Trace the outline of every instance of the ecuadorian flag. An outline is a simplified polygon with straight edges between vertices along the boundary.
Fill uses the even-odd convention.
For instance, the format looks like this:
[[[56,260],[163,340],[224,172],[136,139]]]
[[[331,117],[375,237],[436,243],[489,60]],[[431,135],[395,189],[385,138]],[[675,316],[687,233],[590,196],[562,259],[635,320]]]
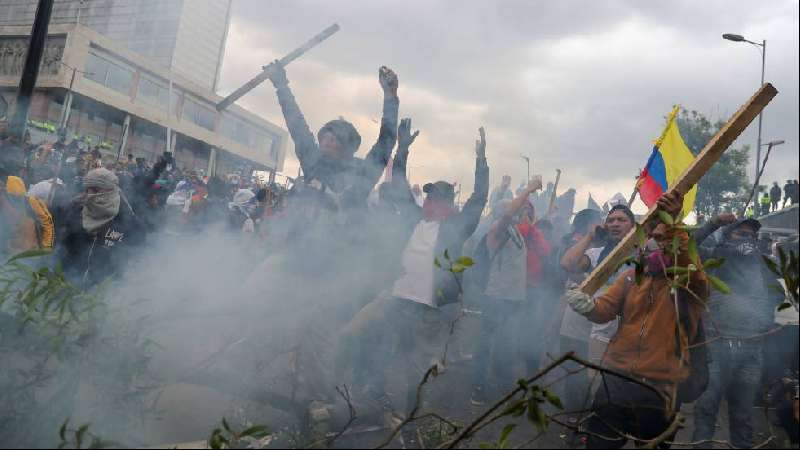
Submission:
[[[637,187],[641,199],[649,207],[655,205],[661,195],[669,190],[694,160],[694,156],[686,145],[680,133],[676,118],[680,108],[676,105],[668,118],[666,126],[661,136],[656,142],[646,166],[642,171],[637,183]],[[694,208],[697,186],[694,186],[684,197],[683,217],[687,216]]]

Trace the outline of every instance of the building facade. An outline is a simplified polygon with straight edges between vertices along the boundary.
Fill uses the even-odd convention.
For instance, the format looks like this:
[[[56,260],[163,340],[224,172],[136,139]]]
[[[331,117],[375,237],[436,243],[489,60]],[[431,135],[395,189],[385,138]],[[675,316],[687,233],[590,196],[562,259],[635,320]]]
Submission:
[[[165,68],[172,67],[174,72],[190,79],[208,90],[216,91],[219,80],[219,70],[222,64],[229,25],[232,0],[55,0],[50,25],[62,25],[81,24],[103,35]],[[32,26],[37,5],[36,0],[0,0],[0,26]]]
[[[285,130],[236,105],[220,113],[214,107],[223,98],[191,80],[176,74],[85,26],[73,25],[51,25],[30,112],[31,123],[54,135],[55,130],[64,124],[68,132],[81,137],[87,136],[94,145],[101,144],[108,156],[129,154],[154,161],[168,148],[166,142],[167,128],[173,131],[171,147],[180,166],[187,169],[207,171],[212,167],[219,174],[252,170],[282,171],[289,136]],[[8,104],[13,105],[25,58],[30,27],[0,26],[0,94]]]

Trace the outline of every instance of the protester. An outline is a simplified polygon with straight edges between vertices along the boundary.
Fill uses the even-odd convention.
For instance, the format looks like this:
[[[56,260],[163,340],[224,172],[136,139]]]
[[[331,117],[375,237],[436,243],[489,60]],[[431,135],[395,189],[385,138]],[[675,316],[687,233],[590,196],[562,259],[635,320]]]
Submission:
[[[512,193],[510,188],[512,180],[509,175],[504,175],[501,184],[493,190],[490,196],[489,202],[489,206],[490,210],[494,210],[498,202],[506,200],[511,200],[514,198],[514,194]]]
[[[656,225],[648,224],[650,237],[655,247],[647,257],[648,264],[644,278],[637,284],[632,270],[621,275],[608,290],[595,299],[579,290],[569,290],[564,299],[575,310],[596,323],[605,323],[621,315],[619,331],[610,344],[604,361],[606,366],[616,371],[630,375],[653,386],[680,407],[682,398],[676,398],[679,385],[689,379],[692,370],[689,345],[701,334],[700,319],[702,312],[702,302],[708,295],[709,286],[705,274],[701,271],[691,272],[686,289],[678,290],[677,305],[674,301],[669,283],[665,278],[666,267],[671,266],[669,248],[675,237],[679,243],[678,258],[673,262],[680,267],[687,267],[691,262],[688,250],[689,237],[686,231],[660,223]],[[666,431],[675,414],[657,393],[641,385],[619,377],[604,375],[602,389],[598,390],[593,409],[595,415],[589,419],[586,430],[592,433],[588,437],[587,448],[622,448],[628,439],[619,432],[651,440]],[[683,208],[683,195],[667,192],[658,202],[659,208],[677,218]],[[612,437],[617,440],[606,440],[599,436]]]
[[[522,308],[528,299],[527,289],[528,271],[528,251],[526,241],[517,226],[522,223],[529,196],[541,188],[541,179],[536,179],[529,182],[525,190],[513,200],[500,200],[493,208],[505,212],[497,219],[479,246],[486,246],[488,259],[477,263],[490,266],[482,304],[481,329],[475,362],[474,385],[472,400],[473,405],[483,405],[486,400],[487,372],[494,371],[498,383],[506,383],[498,387],[505,390],[512,382],[514,356],[521,353],[528,342],[520,342],[520,334],[525,324],[520,321]]]
[[[770,196],[772,213],[780,209],[780,205],[782,191],[780,187],[777,182],[774,182],[773,186],[770,191]]]
[[[60,259],[66,273],[86,287],[94,286],[109,277],[120,275],[132,257],[132,250],[143,244],[146,233],[146,227],[138,218],[121,194],[117,176],[109,170],[101,168],[90,171],[83,180],[84,194],[75,199],[68,222],[66,234],[63,238]]]
[[[14,176],[9,176],[4,180],[0,179],[0,223],[3,231],[0,231],[0,255],[8,255],[12,256],[26,251],[37,250],[52,250],[55,238],[55,229],[52,217],[45,203],[39,198],[27,195],[25,184],[21,178]]]
[[[548,329],[553,341],[558,340],[557,345],[550,345],[561,353],[573,351],[580,357],[589,359],[589,339],[592,325],[586,318],[572,310],[565,302],[559,302],[559,309],[554,316],[556,320]],[[601,212],[591,209],[584,209],[576,214],[572,222],[572,230],[562,238],[560,245],[554,252],[554,260],[560,263],[567,251],[580,243],[587,234],[594,231],[596,226],[603,224],[603,217]],[[586,394],[589,386],[589,377],[580,375],[567,378],[564,392],[562,399],[567,411],[580,411],[589,406],[586,402],[588,398]],[[586,271],[579,272],[563,270],[557,280],[562,289],[559,295],[564,291],[569,283],[580,283],[585,279]],[[578,366],[566,365],[570,370],[578,370]],[[577,423],[577,418],[567,419]]]
[[[760,215],[765,215],[769,214],[770,210],[771,200],[769,194],[770,193],[764,193],[760,201]]]
[[[730,295],[713,292],[708,303],[707,323],[714,323],[709,329],[711,364],[709,370],[709,385],[702,397],[695,404],[693,441],[705,441],[713,438],[717,416],[722,398],[726,398],[728,406],[730,443],[736,448],[749,448],[756,444],[752,411],[760,391],[763,360],[763,338],[753,338],[774,328],[774,310],[783,300],[784,296],[771,288],[777,284],[775,277],[767,268],[758,249],[757,238],[761,223],[752,219],[738,220],[733,215],[727,214],[718,217],[696,232],[695,237],[700,248],[711,247],[711,251],[702,256],[725,260],[719,268],[710,269],[709,273],[724,281],[731,290]],[[724,225],[720,241],[704,246],[705,240]]]
[[[561,266],[570,273],[588,273],[599,265],[634,227],[636,223],[634,214],[626,205],[618,204],[610,210],[602,227],[596,227],[588,232],[580,241],[567,251],[561,261]],[[592,362],[601,363],[607,347],[617,333],[619,317],[616,317],[604,324],[596,323],[592,325],[589,342],[589,357]],[[625,269],[623,265],[607,282],[607,286],[612,285]]]
[[[402,252],[401,269],[393,285],[360,311],[341,332],[340,349],[349,352],[358,347],[358,342],[380,343],[380,350],[359,356],[365,359],[371,385],[363,388],[368,396],[376,397],[389,410],[395,409],[386,395],[386,373],[389,362],[393,360],[403,361],[402,367],[406,393],[406,409],[410,409],[414,403],[416,384],[430,365],[441,359],[444,341],[445,317],[440,307],[459,300],[461,274],[445,271],[433,265],[436,258],[444,269],[459,259],[464,242],[474,232],[488,198],[489,169],[486,160],[486,141],[481,127],[480,140],[476,142],[476,165],[474,192],[460,212],[456,210],[454,185],[443,181],[426,184],[422,189],[427,195],[422,209],[416,206],[406,178],[406,165],[411,139],[401,137],[393,165],[392,184],[394,197],[403,219],[412,231]],[[401,136],[409,136],[410,121],[406,118],[401,125]],[[351,361],[353,355],[341,354],[340,362]]]
[[[386,66],[379,69],[379,81],[384,92],[383,113],[378,140],[364,160],[353,157],[361,142],[361,136],[351,123],[343,119],[332,120],[323,126],[318,133],[318,144],[311,132],[290,88],[285,68],[277,61],[269,66],[269,76],[277,91],[278,98],[286,123],[295,145],[295,151],[304,175],[304,181],[295,188],[316,190],[318,201],[330,206],[336,224],[342,225],[353,220],[352,214],[362,212],[366,207],[366,199],[378,181],[389,160],[397,138],[399,100],[397,95],[398,83],[397,75]]]

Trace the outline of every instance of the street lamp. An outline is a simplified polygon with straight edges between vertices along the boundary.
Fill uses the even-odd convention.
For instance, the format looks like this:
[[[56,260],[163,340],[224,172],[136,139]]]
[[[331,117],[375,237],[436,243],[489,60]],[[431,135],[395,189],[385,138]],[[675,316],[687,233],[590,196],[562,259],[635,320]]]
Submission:
[[[749,206],[755,195],[759,185],[761,177],[765,169],[766,164],[768,160],[772,149],[777,146],[784,144],[786,140],[774,140],[764,145],[768,147],[764,160],[757,174],[756,179],[747,202],[746,203],[743,210],[746,212]],[[757,165],[759,162],[757,160]]]
[[[743,42],[748,43],[757,47],[761,53],[762,58],[761,79],[761,86],[763,86],[765,81],[766,40],[764,40],[760,43],[754,42],[747,39],[740,35],[727,33],[723,35],[723,39],[735,42]],[[759,164],[761,160],[761,138],[762,132],[763,110],[759,115],[756,153],[755,170],[756,178],[759,178]]]

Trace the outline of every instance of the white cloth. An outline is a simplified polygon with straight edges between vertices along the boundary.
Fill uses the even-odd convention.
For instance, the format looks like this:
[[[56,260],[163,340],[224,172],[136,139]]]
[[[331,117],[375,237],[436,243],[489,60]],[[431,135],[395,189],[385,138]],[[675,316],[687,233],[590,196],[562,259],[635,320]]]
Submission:
[[[407,299],[436,308],[434,293],[434,254],[440,228],[440,222],[422,220],[416,227],[402,255],[403,275],[395,282],[392,293],[395,297]]]
[[[34,197],[41,199],[39,200],[47,201],[49,197],[53,184],[53,180],[48,180],[42,181],[32,186],[31,187],[28,192],[28,195]],[[57,179],[56,182],[59,186],[64,186],[62,179]]]
[[[604,324],[592,323],[590,337],[592,339],[607,343],[615,336],[618,330],[619,320],[616,318]],[[599,258],[604,249],[604,247],[588,249],[584,254],[590,259],[592,271],[599,264]],[[609,278],[607,286],[614,281],[619,272]],[[620,271],[626,270],[626,266],[621,266]],[[597,295],[601,294],[605,290],[600,290]]]

